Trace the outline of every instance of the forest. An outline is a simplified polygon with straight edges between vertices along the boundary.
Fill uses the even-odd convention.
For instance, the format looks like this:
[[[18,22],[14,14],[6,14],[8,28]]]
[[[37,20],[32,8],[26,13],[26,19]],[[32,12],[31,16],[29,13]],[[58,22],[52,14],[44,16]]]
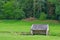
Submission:
[[[52,20],[60,20],[60,0],[53,0],[55,1],[51,0],[0,0],[0,19],[12,19],[17,20],[15,19],[19,20],[32,17],[33,18],[35,18],[41,20],[47,20],[45,19]]]

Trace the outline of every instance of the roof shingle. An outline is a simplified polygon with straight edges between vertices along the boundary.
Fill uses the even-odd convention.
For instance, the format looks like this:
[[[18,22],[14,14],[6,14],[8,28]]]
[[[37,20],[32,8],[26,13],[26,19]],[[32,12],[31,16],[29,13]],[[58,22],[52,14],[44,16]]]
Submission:
[[[48,24],[33,24],[31,29],[34,30],[47,30],[48,28]]]

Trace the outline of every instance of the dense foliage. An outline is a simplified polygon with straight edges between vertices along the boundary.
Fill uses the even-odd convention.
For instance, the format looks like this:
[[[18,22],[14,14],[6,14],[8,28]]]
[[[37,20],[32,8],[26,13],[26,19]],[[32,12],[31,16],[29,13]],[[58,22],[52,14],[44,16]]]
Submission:
[[[40,0],[0,0],[0,19],[20,19],[33,17],[39,19],[60,19],[60,6],[59,1],[56,0],[54,1]],[[52,8],[53,7],[53,10],[51,10]],[[50,6],[49,7],[49,5],[50,5]],[[52,5],[53,5],[54,6],[52,6]]]

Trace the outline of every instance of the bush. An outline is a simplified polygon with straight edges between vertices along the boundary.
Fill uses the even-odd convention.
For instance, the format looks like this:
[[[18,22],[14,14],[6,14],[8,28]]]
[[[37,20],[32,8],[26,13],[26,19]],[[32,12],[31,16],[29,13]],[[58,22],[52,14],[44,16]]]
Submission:
[[[41,14],[40,12],[40,18],[38,19],[42,20],[46,20],[46,15],[43,11]]]
[[[23,11],[20,9],[16,9],[14,15],[15,17],[13,18],[17,19],[21,19],[25,18],[25,14],[24,11]]]

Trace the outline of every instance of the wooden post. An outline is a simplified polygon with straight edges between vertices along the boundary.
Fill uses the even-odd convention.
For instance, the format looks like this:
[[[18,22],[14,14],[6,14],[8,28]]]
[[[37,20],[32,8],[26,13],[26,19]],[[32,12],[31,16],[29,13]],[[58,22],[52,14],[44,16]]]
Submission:
[[[49,26],[47,25],[46,35],[50,34],[48,33],[49,31]]]

